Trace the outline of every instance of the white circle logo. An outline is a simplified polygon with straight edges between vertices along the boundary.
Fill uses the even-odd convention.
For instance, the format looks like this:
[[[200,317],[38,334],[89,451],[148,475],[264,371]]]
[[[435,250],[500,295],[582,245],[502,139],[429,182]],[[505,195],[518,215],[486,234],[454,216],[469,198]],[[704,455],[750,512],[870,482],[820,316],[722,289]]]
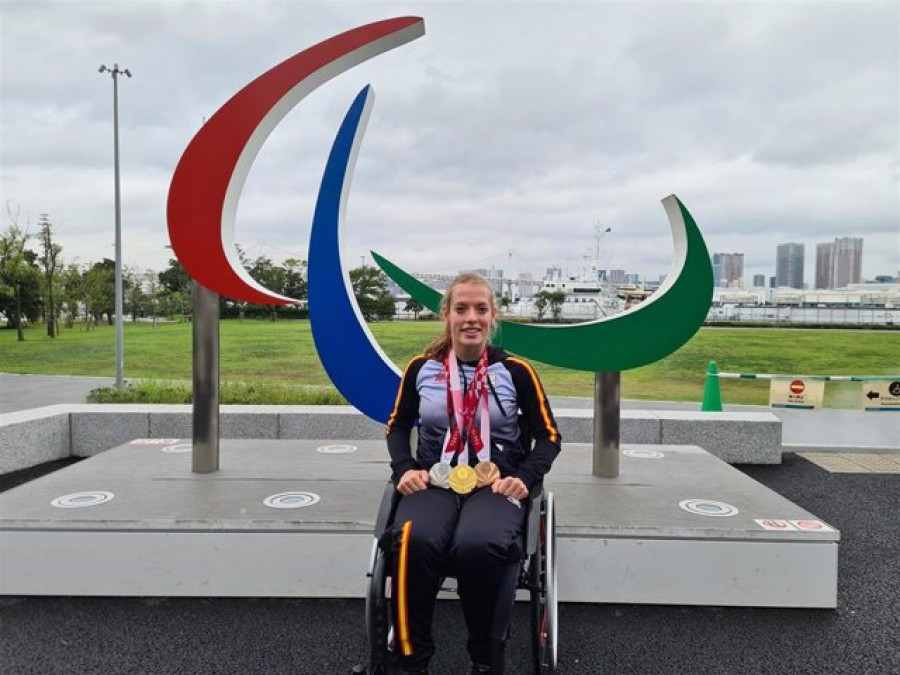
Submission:
[[[738,514],[739,510],[735,507],[727,503],[702,499],[690,499],[679,502],[679,507],[684,510],[696,515],[715,517],[729,517]]]
[[[93,492],[87,492],[77,493],[61,496],[51,501],[51,505],[57,508],[80,508],[94,506],[111,501],[114,497],[114,493],[103,491],[95,491]]]
[[[180,443],[182,444],[168,445],[162,448],[161,447],[161,451],[168,454],[174,454],[187,453],[192,451],[192,443]]]
[[[271,508],[282,509],[293,509],[306,507],[314,504],[320,501],[319,495],[307,492],[286,492],[269,496],[263,500],[263,504]]]
[[[655,450],[643,449],[627,449],[622,451],[623,455],[633,458],[642,459],[659,459],[665,457],[664,453]]]
[[[347,444],[336,444],[332,445],[325,445],[317,447],[317,452],[324,454],[345,454],[354,452],[357,450],[356,446]]]

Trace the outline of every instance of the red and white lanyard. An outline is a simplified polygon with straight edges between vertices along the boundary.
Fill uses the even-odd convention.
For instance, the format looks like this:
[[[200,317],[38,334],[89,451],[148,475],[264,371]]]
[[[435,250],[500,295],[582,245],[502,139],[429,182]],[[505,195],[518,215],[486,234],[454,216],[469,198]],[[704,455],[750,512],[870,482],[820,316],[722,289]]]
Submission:
[[[474,377],[463,395],[459,369],[455,352],[451,348],[444,360],[444,368],[447,384],[448,430],[444,440],[441,461],[448,464],[458,455],[457,464],[468,464],[468,449],[470,444],[480,461],[490,461],[490,417],[488,399],[487,374],[487,350],[483,351],[476,367]],[[475,428],[475,418],[479,404],[481,409],[480,422],[480,437]],[[464,431],[467,438],[461,437]]]

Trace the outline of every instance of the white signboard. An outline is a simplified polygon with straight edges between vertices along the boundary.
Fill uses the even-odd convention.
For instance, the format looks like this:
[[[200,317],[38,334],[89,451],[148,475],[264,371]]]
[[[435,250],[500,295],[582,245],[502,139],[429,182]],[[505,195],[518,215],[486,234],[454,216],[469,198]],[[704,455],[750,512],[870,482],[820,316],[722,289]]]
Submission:
[[[825,380],[819,380],[795,378],[797,379],[771,379],[770,396],[770,406],[781,408],[818,409],[822,407],[824,396]]]
[[[867,411],[900,411],[900,380],[889,381],[889,380],[865,381],[862,384],[862,408]]]

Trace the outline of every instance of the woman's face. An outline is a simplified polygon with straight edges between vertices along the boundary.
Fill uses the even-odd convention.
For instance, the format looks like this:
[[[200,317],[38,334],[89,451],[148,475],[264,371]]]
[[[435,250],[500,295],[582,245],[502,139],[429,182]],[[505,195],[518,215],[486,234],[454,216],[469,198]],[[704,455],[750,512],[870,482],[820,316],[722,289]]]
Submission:
[[[473,360],[479,357],[487,343],[495,317],[495,313],[491,304],[491,291],[483,285],[464,283],[454,286],[446,318],[454,351],[461,360]]]

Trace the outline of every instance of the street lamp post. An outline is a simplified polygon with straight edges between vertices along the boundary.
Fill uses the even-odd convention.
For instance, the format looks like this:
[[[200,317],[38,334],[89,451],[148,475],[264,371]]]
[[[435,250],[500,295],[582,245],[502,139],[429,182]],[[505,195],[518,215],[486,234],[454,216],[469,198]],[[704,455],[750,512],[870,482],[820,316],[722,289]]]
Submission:
[[[118,90],[117,83],[119,74],[123,74],[130,78],[132,73],[127,69],[120,70],[118,64],[114,63],[112,70],[104,65],[99,66],[99,73],[109,72],[112,78],[114,93],[114,121],[115,213],[115,301],[116,353],[116,389],[122,392],[123,386],[124,351],[123,346],[123,289],[121,239],[121,214],[118,121]]]

